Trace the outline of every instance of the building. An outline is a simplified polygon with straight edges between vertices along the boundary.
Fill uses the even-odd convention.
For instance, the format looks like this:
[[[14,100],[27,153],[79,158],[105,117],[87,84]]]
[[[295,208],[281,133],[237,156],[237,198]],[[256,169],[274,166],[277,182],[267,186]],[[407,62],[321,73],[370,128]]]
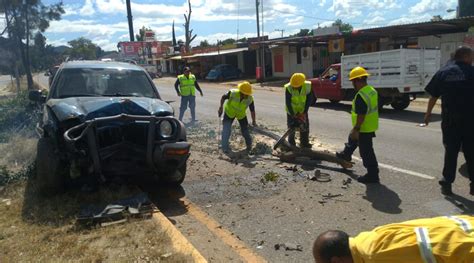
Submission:
[[[330,64],[339,63],[343,53],[348,55],[403,48],[436,48],[441,50],[441,64],[446,63],[450,58],[453,51],[460,45],[474,45],[474,16],[453,19],[401,25],[390,26],[357,30],[347,33],[326,29],[313,36],[280,38],[252,43],[254,45],[264,45],[269,47],[271,51],[272,70],[273,76],[288,78],[295,72],[303,72],[309,77],[319,76]]]

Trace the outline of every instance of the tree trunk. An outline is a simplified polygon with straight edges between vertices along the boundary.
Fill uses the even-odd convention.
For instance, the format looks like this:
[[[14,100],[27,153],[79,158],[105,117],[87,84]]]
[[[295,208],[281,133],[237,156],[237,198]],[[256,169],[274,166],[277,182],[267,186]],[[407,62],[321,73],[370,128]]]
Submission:
[[[25,55],[25,59],[26,65],[24,65],[27,78],[28,90],[32,90],[33,88],[33,80],[31,70],[30,58],[29,53],[29,42],[30,36],[29,38],[30,33],[30,29],[28,11],[27,6],[26,4],[24,8],[25,18],[25,34],[26,40]]]

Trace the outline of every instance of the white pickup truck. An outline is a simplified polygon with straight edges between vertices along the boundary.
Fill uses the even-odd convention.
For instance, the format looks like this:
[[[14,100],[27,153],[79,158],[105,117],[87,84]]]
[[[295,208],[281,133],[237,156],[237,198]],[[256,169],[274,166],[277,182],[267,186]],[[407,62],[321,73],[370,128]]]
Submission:
[[[424,93],[424,89],[433,76],[440,67],[440,50],[414,49],[398,49],[393,50],[352,55],[342,56],[340,64],[332,64],[319,78],[311,79],[313,92],[318,99],[323,98],[335,103],[344,100],[352,100],[355,94],[355,90],[348,78],[350,72],[354,67],[361,66],[365,68],[371,76],[368,79],[368,83],[377,89],[379,96],[379,108],[389,104],[395,109],[402,110],[408,107],[411,100],[416,98],[416,95]]]

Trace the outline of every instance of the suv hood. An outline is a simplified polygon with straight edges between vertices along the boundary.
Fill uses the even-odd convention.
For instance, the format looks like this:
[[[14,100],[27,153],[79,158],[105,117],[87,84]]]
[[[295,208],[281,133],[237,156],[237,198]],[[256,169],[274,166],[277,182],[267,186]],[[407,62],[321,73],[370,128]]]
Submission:
[[[140,97],[70,97],[72,98],[56,99],[49,99],[47,102],[48,107],[52,110],[59,121],[63,121],[67,119],[78,118],[84,121],[99,117],[104,117],[117,115],[121,114],[140,115],[168,116],[173,115],[173,108],[167,103],[159,99]]]

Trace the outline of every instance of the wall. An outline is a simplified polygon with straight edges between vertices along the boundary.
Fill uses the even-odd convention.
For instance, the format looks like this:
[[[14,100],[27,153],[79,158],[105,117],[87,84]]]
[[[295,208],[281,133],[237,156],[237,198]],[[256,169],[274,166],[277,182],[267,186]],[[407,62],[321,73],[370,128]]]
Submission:
[[[421,48],[436,48],[441,50],[441,59],[440,63],[443,65],[450,59],[451,55],[455,50],[459,46],[463,43],[466,33],[455,33],[451,34],[444,34],[440,37],[430,36],[418,37],[418,46]]]
[[[301,52],[301,64],[297,64],[297,46],[279,46],[271,49],[272,55],[272,72],[274,77],[283,77],[288,78],[294,73],[299,72],[303,73],[309,78],[313,77],[312,53],[312,49],[309,47],[300,48]],[[306,56],[303,55],[306,54]]]

